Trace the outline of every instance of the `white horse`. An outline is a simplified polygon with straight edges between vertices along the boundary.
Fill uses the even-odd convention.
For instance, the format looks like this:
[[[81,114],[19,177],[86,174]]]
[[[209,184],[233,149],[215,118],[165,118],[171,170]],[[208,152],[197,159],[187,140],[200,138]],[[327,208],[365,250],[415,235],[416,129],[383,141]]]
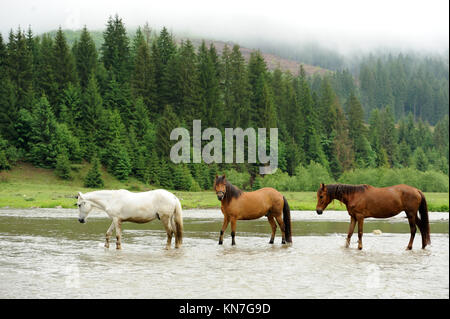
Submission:
[[[133,193],[126,190],[107,190],[95,191],[83,194],[79,191],[77,204],[79,209],[79,223],[85,223],[90,211],[95,208],[105,211],[112,220],[112,223],[106,233],[106,240],[105,247],[109,249],[109,240],[115,227],[116,233],[116,248],[121,250],[121,223],[125,221],[140,223],[144,223],[149,222],[157,218],[161,220],[167,232],[167,242],[166,249],[170,249],[171,246],[172,234],[175,233],[175,248],[179,248],[182,243],[183,222],[181,205],[179,200],[174,194],[162,189],[138,193]]]

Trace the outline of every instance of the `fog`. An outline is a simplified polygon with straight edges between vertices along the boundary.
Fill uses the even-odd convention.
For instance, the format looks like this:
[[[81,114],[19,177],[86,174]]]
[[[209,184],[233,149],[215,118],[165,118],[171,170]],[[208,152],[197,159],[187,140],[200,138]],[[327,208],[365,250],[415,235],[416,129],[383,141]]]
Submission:
[[[134,27],[148,23],[155,31],[165,26],[178,35],[186,35],[218,40],[248,43],[256,48],[259,41],[278,43],[294,46],[309,42],[316,42],[325,47],[343,53],[358,51],[367,51],[380,48],[389,48],[430,52],[443,52],[448,49],[449,37],[449,0],[394,0],[361,1],[353,0],[327,1],[323,0],[307,1],[268,0],[254,1],[233,0],[223,1],[200,0],[182,1],[167,0],[161,1],[110,0],[106,1],[92,1],[20,0],[10,1],[0,0],[0,31],[5,39],[11,29],[26,28],[30,25],[35,34],[56,29],[59,25],[64,29],[79,29],[86,25],[91,31],[104,29],[108,17],[117,13],[123,20],[127,27]]]

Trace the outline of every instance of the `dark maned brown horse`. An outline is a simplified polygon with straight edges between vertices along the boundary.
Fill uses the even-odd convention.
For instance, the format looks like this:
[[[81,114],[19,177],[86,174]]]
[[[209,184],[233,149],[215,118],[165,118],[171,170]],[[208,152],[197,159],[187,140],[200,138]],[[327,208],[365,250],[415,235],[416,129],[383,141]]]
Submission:
[[[277,227],[275,221],[275,219],[281,229],[282,235],[282,244],[288,243],[292,243],[292,239],[290,215],[290,209],[286,198],[276,190],[272,188],[264,188],[251,192],[244,192],[227,181],[225,175],[221,176],[216,176],[214,183],[214,188],[217,196],[221,203],[221,210],[224,216],[223,226],[220,232],[219,244],[223,244],[223,239],[224,233],[229,223],[231,223],[231,229],[232,245],[235,245],[236,225],[237,220],[247,220],[256,219],[265,216],[267,217],[272,229],[272,234],[269,243],[273,244]]]
[[[373,187],[369,185],[355,185],[335,184],[325,185],[322,183],[317,193],[317,201],[316,212],[320,215],[332,200],[337,199],[346,205],[351,220],[346,243],[346,247],[348,247],[357,221],[358,223],[358,248],[362,250],[362,242],[364,218],[370,217],[377,218],[388,218],[396,215],[405,210],[409,222],[411,235],[409,243],[406,249],[411,251],[416,231],[416,225],[419,227],[422,239],[422,248],[431,243],[430,238],[430,234],[427,203],[425,197],[421,191],[413,187],[404,184],[381,188]],[[417,214],[418,210],[420,213],[420,219]]]

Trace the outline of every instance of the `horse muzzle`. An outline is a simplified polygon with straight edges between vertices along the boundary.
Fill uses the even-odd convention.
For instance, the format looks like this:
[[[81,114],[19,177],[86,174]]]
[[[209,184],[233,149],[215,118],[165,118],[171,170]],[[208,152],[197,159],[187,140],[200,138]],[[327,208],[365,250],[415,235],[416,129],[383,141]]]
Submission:
[[[78,220],[80,223],[84,223],[87,221],[83,218],[79,218]]]
[[[223,199],[225,194],[223,193],[225,192],[219,192],[216,194],[219,201],[221,201]]]
[[[316,212],[319,216],[320,215],[323,213],[323,210],[321,210],[317,209]]]

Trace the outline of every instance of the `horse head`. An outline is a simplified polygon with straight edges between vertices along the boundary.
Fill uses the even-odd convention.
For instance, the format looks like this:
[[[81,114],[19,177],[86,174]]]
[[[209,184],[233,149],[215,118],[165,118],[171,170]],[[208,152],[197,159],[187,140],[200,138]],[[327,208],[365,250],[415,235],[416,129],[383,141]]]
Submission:
[[[319,188],[317,192],[317,201],[316,210],[317,214],[321,215],[328,205],[332,200],[331,196],[328,194],[326,185],[323,183],[321,183]]]
[[[85,198],[84,198],[82,193],[80,192],[78,192],[78,196],[77,197],[78,199],[76,205],[78,206],[79,212],[79,216],[78,221],[81,223],[85,223],[87,219],[89,213],[92,209],[92,204]]]
[[[214,189],[216,193],[218,200],[222,201],[225,196],[226,192],[226,183],[227,183],[225,175],[221,176],[216,175],[216,177],[214,183]]]

